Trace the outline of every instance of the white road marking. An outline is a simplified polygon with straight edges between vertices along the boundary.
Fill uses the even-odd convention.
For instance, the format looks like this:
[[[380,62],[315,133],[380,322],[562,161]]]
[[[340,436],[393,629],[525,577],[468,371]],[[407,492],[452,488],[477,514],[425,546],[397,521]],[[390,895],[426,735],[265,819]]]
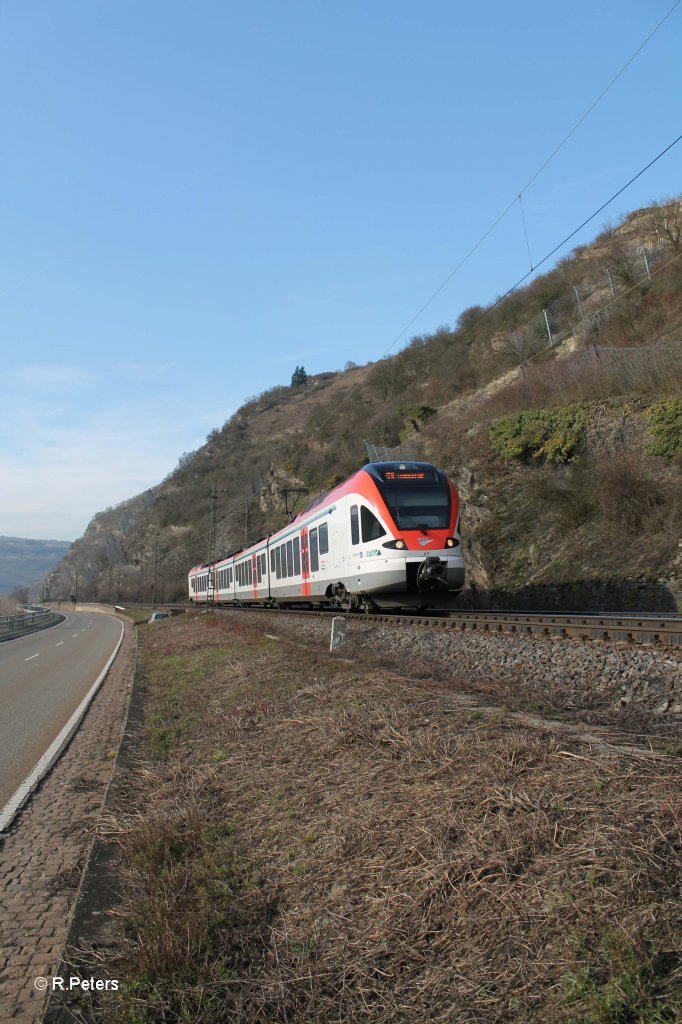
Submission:
[[[62,641],[57,644],[56,645],[56,646],[60,646],[64,644],[64,641]]]
[[[40,656],[40,654],[38,653],[25,659],[26,662],[34,659]]]
[[[78,634],[74,634],[73,633],[72,638],[76,638],[80,635]]]

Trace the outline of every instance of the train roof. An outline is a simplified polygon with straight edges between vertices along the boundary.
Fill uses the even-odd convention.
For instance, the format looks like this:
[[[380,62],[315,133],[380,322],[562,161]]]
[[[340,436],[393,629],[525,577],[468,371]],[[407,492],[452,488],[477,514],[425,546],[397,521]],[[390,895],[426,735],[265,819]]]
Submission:
[[[316,498],[300,513],[293,519],[292,523],[298,522],[307,516],[313,509],[343,495],[348,490],[348,486],[360,473],[366,473],[377,482],[383,483],[388,472],[412,474],[421,473],[433,474],[432,478],[434,481],[443,479],[443,474],[430,463],[411,461],[389,461],[385,462],[368,463],[336,485],[329,491]]]
[[[322,507],[347,493],[353,480],[362,473],[366,473],[377,483],[385,483],[387,473],[405,474],[408,479],[415,474],[427,474],[434,482],[443,480],[445,475],[431,463],[404,460],[368,463],[336,485],[329,491],[319,496],[311,502],[285,527],[276,531],[272,536],[285,532],[295,524],[305,520],[315,508]],[[215,564],[228,560],[250,550],[269,538],[263,537],[238,550],[217,559]],[[208,562],[190,569],[190,573],[209,567]]]

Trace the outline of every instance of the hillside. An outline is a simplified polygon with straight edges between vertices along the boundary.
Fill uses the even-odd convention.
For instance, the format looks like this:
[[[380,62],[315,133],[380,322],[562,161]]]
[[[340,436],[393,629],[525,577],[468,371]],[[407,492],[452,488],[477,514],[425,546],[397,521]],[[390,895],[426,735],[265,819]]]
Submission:
[[[215,553],[222,554],[283,525],[306,495],[320,492],[365,462],[363,440],[392,445],[407,441],[450,474],[462,492],[470,585],[464,601],[495,604],[673,609],[682,601],[682,512],[679,483],[682,454],[682,206],[678,198],[632,214],[525,287],[489,306],[465,309],[454,326],[413,338],[399,354],[375,363],[311,377],[304,385],[276,387],[251,398],[221,427],[215,429],[199,451],[183,454],[175,471],[154,489],[96,517],[63,563],[64,586],[79,573],[79,594],[93,598],[138,598],[182,596],[188,566],[209,557],[212,490],[216,489]]]
[[[0,594],[10,594],[17,588],[27,588],[33,590],[45,574],[53,570],[71,546],[69,542],[46,540],[34,540],[2,536],[0,540]]]

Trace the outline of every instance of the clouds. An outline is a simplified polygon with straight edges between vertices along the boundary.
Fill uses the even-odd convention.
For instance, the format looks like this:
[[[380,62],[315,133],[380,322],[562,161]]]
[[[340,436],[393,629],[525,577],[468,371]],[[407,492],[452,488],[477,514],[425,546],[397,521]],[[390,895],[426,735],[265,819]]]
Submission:
[[[102,367],[98,372],[83,366],[43,363],[15,370],[0,384],[0,400],[3,410],[3,443],[0,452],[0,478],[2,482],[2,502],[0,506],[0,533],[21,537],[74,539],[83,533],[92,515],[160,482],[176,464],[179,453],[204,441],[193,433],[187,404],[175,393],[148,386],[156,368],[152,365],[137,366],[135,387],[119,372]],[[208,431],[214,421],[200,427]]]
[[[17,388],[25,390],[33,394],[52,395],[72,393],[84,388],[94,386],[98,376],[85,366],[71,366],[54,363],[44,363],[30,366],[22,366],[8,375]]]
[[[0,514],[0,533],[17,536],[40,538],[54,537],[72,540],[81,535],[94,514],[158,483],[173,467],[186,439],[181,429],[167,422],[163,424],[153,415],[132,420],[122,409],[111,406],[86,417],[77,425],[55,424],[22,440],[21,453],[5,447],[0,457],[0,477],[3,481],[3,499]]]

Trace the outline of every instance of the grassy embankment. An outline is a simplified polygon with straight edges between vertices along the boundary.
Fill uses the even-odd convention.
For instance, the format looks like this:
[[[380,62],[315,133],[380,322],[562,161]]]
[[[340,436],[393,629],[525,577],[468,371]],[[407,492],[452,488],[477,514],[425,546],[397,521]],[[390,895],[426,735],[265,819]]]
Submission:
[[[98,951],[111,974],[124,980],[122,993],[103,995],[97,1018],[124,1022],[179,1021],[510,1021],[660,1024],[679,1020],[682,1013],[680,897],[682,810],[679,793],[679,760],[597,752],[548,729],[521,728],[510,714],[466,707],[361,660],[350,660],[266,636],[256,620],[237,614],[215,623],[203,615],[158,623],[143,632],[147,717],[125,806],[105,830],[118,847],[123,904],[118,908],[120,933],[113,946]]]

